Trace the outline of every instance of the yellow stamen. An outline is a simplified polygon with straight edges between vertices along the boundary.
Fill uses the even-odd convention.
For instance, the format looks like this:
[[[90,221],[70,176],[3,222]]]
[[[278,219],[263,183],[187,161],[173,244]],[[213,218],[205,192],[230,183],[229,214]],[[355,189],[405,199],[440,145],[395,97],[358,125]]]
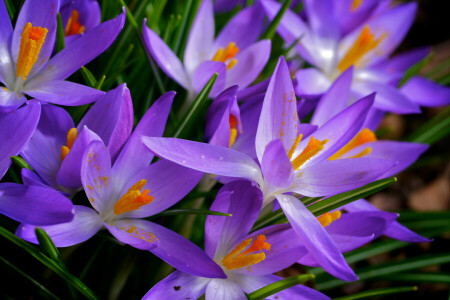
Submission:
[[[237,118],[233,115],[230,114],[229,117],[230,132],[230,136],[229,147],[230,147],[235,143],[237,136],[238,132],[237,127],[238,123]]]
[[[365,25],[363,29],[358,37],[352,46],[345,55],[342,59],[338,65],[338,68],[341,72],[344,71],[351,66],[356,64],[365,54],[377,47],[380,42],[386,37],[383,34],[380,38],[376,39],[374,35],[370,30],[369,26]]]
[[[47,28],[37,27],[33,27],[31,23],[27,23],[24,27],[21,37],[20,49],[16,69],[16,77],[22,77],[23,80],[27,80],[26,79],[37,60],[41,49],[46,37],[47,32],[48,32]]]
[[[339,158],[344,155],[344,154],[357,147],[366,143],[377,141],[377,139],[374,132],[373,133],[370,129],[364,128],[366,129],[361,130],[354,138],[338,151],[328,159],[330,160],[334,160]],[[365,155],[370,153],[371,149],[367,151],[368,147],[365,150],[351,158],[361,157]]]
[[[308,144],[301,154],[296,157],[292,162],[294,169],[294,170],[298,170],[303,164],[323,149],[325,144],[328,142],[328,139],[321,141],[311,136],[311,138]]]
[[[297,147],[301,141],[303,136],[303,134],[300,134],[296,139],[294,143],[288,153],[288,155],[287,153],[289,159],[292,159],[292,157]]]
[[[351,4],[350,10],[351,12],[355,12],[361,5],[363,1],[361,0],[353,0]]]
[[[255,241],[252,243],[253,239],[249,239],[245,240],[239,244],[223,258],[222,262],[223,266],[229,270],[236,269],[252,265],[260,262],[265,259],[265,253],[261,250],[270,250],[271,246],[269,243],[265,242],[266,238],[265,235],[258,235]]]
[[[148,189],[143,189],[141,194],[140,190],[145,186],[148,180],[142,179],[135,184],[115,203],[114,208],[114,214],[119,215],[130,211],[139,209],[141,207],[150,203],[154,200],[154,196],[148,195],[149,191]]]
[[[74,143],[77,137],[77,130],[76,128],[72,128],[68,131],[67,136],[67,140],[66,145],[62,146],[61,149],[61,160],[64,160],[65,158],[68,154],[73,146]]]
[[[342,213],[340,212],[342,211],[333,211],[332,213],[328,212],[322,215],[317,218],[323,227],[325,227],[329,225],[334,221],[340,218]]]
[[[237,63],[238,61],[234,58],[239,51],[239,49],[234,42],[230,42],[224,50],[221,46],[221,48],[219,48],[215,54],[212,59],[213,61],[217,61],[225,63],[230,59],[231,59],[228,64],[227,66],[227,70],[229,70],[234,67]]]
[[[75,35],[83,33],[85,31],[85,27],[80,24],[79,21],[79,14],[77,10],[73,9],[69,18],[66,25],[65,32],[65,36]]]

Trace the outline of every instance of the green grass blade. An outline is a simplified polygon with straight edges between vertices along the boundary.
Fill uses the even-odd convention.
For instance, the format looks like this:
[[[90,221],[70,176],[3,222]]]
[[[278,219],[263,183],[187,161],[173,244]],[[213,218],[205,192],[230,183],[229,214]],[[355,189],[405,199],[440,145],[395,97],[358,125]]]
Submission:
[[[18,156],[12,156],[10,157],[12,161],[12,162],[20,168],[25,168],[31,170],[32,170],[32,167],[22,158]]]
[[[189,0],[185,2],[186,4],[184,9],[184,13],[181,19],[181,23],[176,32],[173,47],[173,51],[178,55],[180,55],[180,51],[184,35],[187,35],[188,29],[187,27],[190,15],[196,16],[196,11],[192,13],[193,7],[193,0]]]
[[[395,294],[417,291],[417,287],[415,286],[411,286],[413,287],[402,287],[388,288],[384,288],[366,291],[359,293],[347,296],[335,298],[333,299],[337,300],[348,300],[363,299],[377,297]]]
[[[406,138],[407,141],[419,143],[433,144],[446,136],[450,133],[450,107],[447,107],[440,113],[421,127]]]
[[[51,239],[46,232],[42,229],[38,227],[36,227],[35,232],[37,238],[39,242],[39,244],[42,250],[47,253],[49,257],[59,264],[61,267],[65,269],[65,265],[60,255],[60,253]]]
[[[57,53],[64,49],[65,47],[65,31],[63,25],[61,16],[59,12],[58,11],[57,20],[57,29],[55,47],[55,53]]]
[[[287,10],[290,7],[292,0],[285,0],[285,1],[276,15],[262,36],[261,39],[267,39],[271,40],[275,34],[278,26]]]
[[[450,274],[446,273],[447,274],[437,273],[430,273],[418,272],[416,273],[398,273],[384,276],[380,277],[380,280],[396,281],[409,282],[420,282],[441,283],[450,284]]]
[[[88,85],[89,86],[93,88],[97,85],[97,81],[94,76],[90,70],[83,66],[82,66],[80,70],[81,70],[81,73],[85,81]]]
[[[295,276],[278,281],[264,287],[249,294],[247,296],[249,300],[260,300],[291,287],[295,286],[295,285],[304,283],[315,278],[314,274],[305,274],[301,275]]]
[[[401,87],[410,79],[414,76],[418,74],[421,69],[428,63],[432,56],[432,53],[430,53],[424,58],[415,64],[405,71],[404,75],[399,84],[399,87]]]

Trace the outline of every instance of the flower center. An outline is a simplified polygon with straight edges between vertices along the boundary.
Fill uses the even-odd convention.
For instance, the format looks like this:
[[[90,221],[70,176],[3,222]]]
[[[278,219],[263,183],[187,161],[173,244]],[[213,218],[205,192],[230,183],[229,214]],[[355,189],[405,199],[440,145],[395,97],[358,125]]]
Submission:
[[[323,227],[325,227],[329,225],[334,221],[335,221],[340,218],[342,214],[341,211],[335,211],[331,212],[328,212],[322,215],[317,218]]]
[[[237,118],[234,116],[230,114],[229,118],[230,132],[230,138],[229,147],[230,147],[235,143],[237,136],[238,131],[237,130]]]
[[[361,5],[363,1],[361,0],[353,0],[351,4],[350,10],[351,12],[355,12]]]
[[[269,243],[265,242],[266,238],[265,235],[258,235],[255,241],[252,243],[253,239],[247,239],[239,244],[223,258],[222,262],[223,266],[229,270],[236,269],[252,265],[260,262],[265,259],[265,253],[261,250],[270,250],[271,246]]]
[[[295,151],[303,136],[301,133],[296,139],[293,145],[289,151],[288,154],[289,159],[291,160],[294,168],[294,170],[298,170],[303,164],[321,151],[324,147],[324,146],[328,141],[328,139],[321,141],[311,136],[310,140],[305,148],[297,157],[292,160],[293,155]]]
[[[71,15],[68,20],[66,25],[65,32],[65,36],[76,35],[83,33],[85,31],[85,27],[80,24],[79,21],[79,12],[74,9],[71,11]]]
[[[141,207],[150,203],[154,200],[154,196],[148,195],[149,191],[148,189],[140,190],[144,187],[148,180],[142,179],[135,184],[115,203],[114,208],[114,214],[118,215],[135,210],[139,209]]]
[[[72,128],[68,131],[67,136],[67,141],[66,145],[62,146],[61,149],[61,160],[64,160],[65,158],[68,154],[73,146],[74,143],[77,137],[77,130],[76,128]]]
[[[37,60],[42,46],[45,40],[47,32],[48,32],[47,28],[37,27],[33,27],[31,23],[27,23],[24,27],[21,37],[20,49],[16,69],[16,73],[17,77],[22,77],[23,80],[27,80],[26,79]]]
[[[385,38],[384,34],[376,40],[375,35],[371,32],[370,28],[366,24],[358,37],[352,46],[347,52],[338,65],[338,69],[342,72],[351,66],[356,65],[361,58],[367,53],[377,47],[381,41]]]
[[[239,49],[234,42],[230,42],[225,49],[221,47],[222,48],[219,48],[215,54],[212,59],[213,61],[217,61],[225,63],[229,61],[227,65],[227,70],[229,70],[234,67],[237,63],[237,59],[234,58],[239,51]]]
[[[357,147],[364,144],[377,141],[376,134],[369,129],[365,128],[365,129],[361,130],[354,138],[338,151],[328,159],[330,160],[334,160],[339,158],[343,156],[344,154]],[[359,153],[349,158],[359,158],[371,153],[372,150],[371,147],[367,147]]]

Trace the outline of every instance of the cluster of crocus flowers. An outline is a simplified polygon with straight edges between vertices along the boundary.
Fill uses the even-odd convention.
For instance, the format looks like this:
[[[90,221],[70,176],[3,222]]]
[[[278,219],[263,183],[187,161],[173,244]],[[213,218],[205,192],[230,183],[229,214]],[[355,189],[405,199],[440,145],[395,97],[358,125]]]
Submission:
[[[376,130],[385,112],[418,113],[421,106],[447,105],[450,100],[449,89],[416,75],[399,88],[399,83],[408,67],[427,55],[426,48],[389,58],[407,33],[416,11],[416,3],[390,6],[390,1],[303,0],[304,10],[300,15],[288,9],[276,30],[297,55],[290,60],[281,55],[269,78],[257,78],[265,68],[270,72],[271,41],[260,37],[267,28],[267,19],[273,20],[282,5],[274,0],[260,0],[249,6],[245,1],[202,1],[188,33],[182,60],[144,20],[141,39],[148,58],[155,61],[162,71],[186,90],[186,105],[203,89],[213,74],[217,74],[206,113],[203,143],[164,135],[176,92],[164,92],[137,121],[133,111],[133,99],[125,82],[106,92],[65,80],[77,70],[105,51],[114,41],[124,26],[125,10],[116,18],[102,23],[100,4],[95,0],[25,0],[13,29],[4,0],[0,1],[0,180],[11,166],[11,156],[19,155],[29,165],[21,170],[22,183],[0,182],[0,213],[20,223],[15,235],[31,243],[40,243],[35,231],[38,226],[44,229],[57,247],[68,247],[85,242],[104,229],[120,243],[150,252],[175,268],[174,272],[150,289],[143,299],[196,299],[204,295],[206,299],[247,299],[247,294],[282,279],[274,274],[297,263],[323,269],[340,280],[352,281],[358,279],[342,254],[356,249],[383,235],[407,242],[430,241],[397,222],[398,213],[382,211],[363,198],[318,216],[313,215],[303,197],[327,198],[397,174],[415,162],[429,146],[417,143],[378,140]],[[157,216],[181,201],[198,185],[212,187],[212,183],[222,185],[212,203],[205,203],[214,214],[207,216],[204,229],[204,249],[175,231]],[[325,295],[301,284],[272,295],[269,299],[330,299]],[[287,221],[255,230],[254,225],[269,210],[283,212]],[[215,12],[228,11],[237,5],[245,6],[215,35]],[[93,103],[78,123],[64,107],[54,105],[76,106]],[[61,16],[65,49],[55,48],[58,12]],[[297,70],[299,57],[310,64],[309,68]],[[180,103],[180,115],[187,106]],[[302,117],[311,114],[308,122]]]

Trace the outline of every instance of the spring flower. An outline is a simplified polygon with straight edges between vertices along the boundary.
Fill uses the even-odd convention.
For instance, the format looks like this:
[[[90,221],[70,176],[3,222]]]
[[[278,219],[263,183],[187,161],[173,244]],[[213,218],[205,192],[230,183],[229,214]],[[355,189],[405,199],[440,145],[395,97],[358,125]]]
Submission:
[[[174,272],[151,289],[142,299],[148,300],[153,299],[196,299],[205,294],[206,300],[216,299],[225,300],[243,300],[247,299],[247,294],[281,279],[272,273],[279,271],[293,264],[302,254],[302,248],[295,238],[295,234],[289,226],[283,225],[274,225],[249,234],[250,230],[259,214],[262,204],[262,195],[258,188],[247,181],[235,181],[222,187],[211,207],[212,210],[230,213],[233,217],[213,216],[207,216],[205,227],[205,251],[219,265],[227,275],[227,279],[217,278],[205,278],[184,273],[181,269]],[[301,285],[298,285],[273,295],[269,299],[328,299],[328,297],[312,289]]]
[[[71,117],[64,109],[51,105],[43,105],[41,117],[36,130],[31,139],[20,154],[32,167],[36,173],[26,169],[21,170],[24,184],[43,185],[71,194],[82,188],[80,173],[82,157],[88,145],[94,140],[102,140],[107,146],[112,158],[116,158],[120,150],[131,134],[133,126],[133,117],[132,100],[128,89],[124,83],[104,95],[92,106],[76,127]]]
[[[68,43],[72,42],[75,37],[88,31],[100,24],[101,16],[101,12],[100,7],[97,0],[61,0],[60,8],[60,12],[63,24],[65,31],[65,42]]]
[[[399,90],[397,87],[406,70],[427,55],[427,50],[421,49],[391,58],[389,57],[403,39],[411,26],[417,9],[417,4],[413,2],[388,8],[389,0],[378,4],[374,1],[337,1],[329,0],[320,2],[309,0],[304,2],[308,23],[291,11],[287,11],[278,28],[278,32],[289,45],[301,36],[301,40],[295,48],[299,55],[314,67],[296,71],[296,94],[302,97],[315,98],[323,94],[341,73],[353,66],[352,93],[351,97],[353,101],[376,91],[374,108],[378,110],[399,113],[420,113],[419,105],[428,106],[446,105],[450,103],[450,89],[439,85],[419,76],[414,77]],[[270,19],[272,20],[281,6],[273,0],[263,0],[261,3]]]
[[[30,0],[25,1],[18,17],[14,31],[11,24],[4,1],[0,2],[0,26],[1,30],[0,41],[0,81],[4,86],[0,87],[0,110],[5,111],[14,110],[26,101],[25,94],[40,101],[62,105],[73,106],[80,105],[92,102],[99,98],[104,92],[82,85],[66,81],[64,80],[81,67],[89,62],[109,47],[122,29],[125,18],[125,11],[115,19],[103,23],[78,38],[52,57],[55,41],[56,32],[57,14],[59,6],[59,1],[55,0],[44,1]]]
[[[204,0],[200,6],[190,31],[182,63],[172,51],[157,34],[147,27],[144,20],[143,33],[145,45],[151,55],[165,73],[193,95],[197,94],[215,72],[219,74],[210,96],[215,96],[226,88],[235,85],[244,88],[251,84],[262,70],[269,58],[271,44],[269,40],[256,41],[262,31],[262,25],[264,14],[260,6],[256,5],[245,9],[232,18],[215,39],[214,36],[214,17],[212,0]]]
[[[361,128],[373,101],[373,95],[359,101],[350,106],[311,134],[313,128],[299,126],[295,95],[286,61],[281,57],[273,75],[264,99],[255,142],[255,148],[259,165],[250,156],[228,148],[178,139],[145,137],[141,138],[148,149],[163,158],[200,171],[225,176],[247,179],[257,183],[264,195],[263,207],[277,199],[302,243],[316,258],[325,269],[336,277],[348,280],[355,279],[355,275],[345,262],[344,258],[318,221],[298,199],[288,194],[292,192],[307,196],[327,196],[350,190],[371,182],[386,172],[395,165],[395,161],[357,156],[353,158],[329,160],[337,151],[349,142]]]

